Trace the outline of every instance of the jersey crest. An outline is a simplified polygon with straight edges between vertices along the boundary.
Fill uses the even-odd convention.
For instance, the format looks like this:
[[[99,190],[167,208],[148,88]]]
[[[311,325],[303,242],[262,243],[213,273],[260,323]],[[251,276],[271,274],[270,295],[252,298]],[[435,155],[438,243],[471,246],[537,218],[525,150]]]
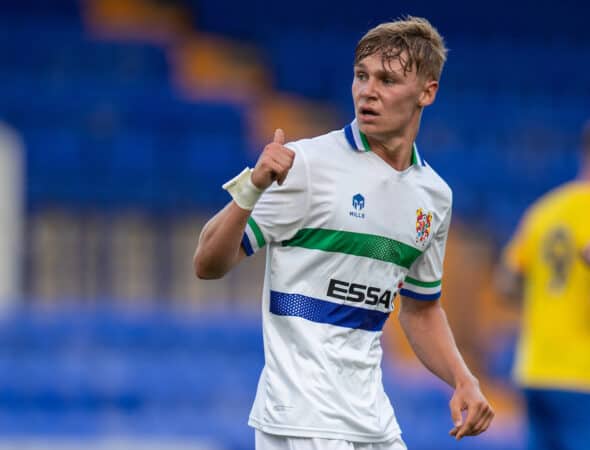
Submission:
[[[416,212],[416,243],[425,244],[429,237],[431,230],[432,220],[433,216],[431,211],[425,211],[421,208],[418,208]]]

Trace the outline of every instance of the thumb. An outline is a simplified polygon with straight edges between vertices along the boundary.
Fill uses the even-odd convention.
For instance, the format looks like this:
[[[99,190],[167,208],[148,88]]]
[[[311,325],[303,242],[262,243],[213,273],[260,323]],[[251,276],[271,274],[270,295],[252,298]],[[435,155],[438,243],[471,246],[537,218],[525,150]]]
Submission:
[[[459,404],[455,402],[456,403],[452,403],[450,408],[451,410],[451,417],[454,425],[457,427],[461,426],[463,420],[462,415],[461,408]]]
[[[279,128],[275,130],[274,134],[273,143],[277,143],[283,145],[285,142],[285,135],[283,130]]]

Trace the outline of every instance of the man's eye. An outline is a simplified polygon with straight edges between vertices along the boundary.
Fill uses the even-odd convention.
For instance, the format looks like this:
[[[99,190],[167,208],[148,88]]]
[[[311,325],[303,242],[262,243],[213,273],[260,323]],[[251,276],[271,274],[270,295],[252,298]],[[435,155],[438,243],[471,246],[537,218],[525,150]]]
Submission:
[[[391,78],[386,78],[383,80],[384,84],[388,85],[392,85],[395,84],[395,80]]]
[[[364,72],[358,72],[356,75],[359,80],[366,80],[367,76]]]

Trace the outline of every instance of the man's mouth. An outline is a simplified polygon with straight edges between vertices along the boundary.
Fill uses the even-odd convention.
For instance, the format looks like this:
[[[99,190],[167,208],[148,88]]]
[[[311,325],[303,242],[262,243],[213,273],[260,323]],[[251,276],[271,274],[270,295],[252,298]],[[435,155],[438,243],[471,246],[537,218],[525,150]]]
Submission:
[[[366,117],[375,117],[379,115],[376,110],[366,107],[361,107],[359,110],[360,115]]]

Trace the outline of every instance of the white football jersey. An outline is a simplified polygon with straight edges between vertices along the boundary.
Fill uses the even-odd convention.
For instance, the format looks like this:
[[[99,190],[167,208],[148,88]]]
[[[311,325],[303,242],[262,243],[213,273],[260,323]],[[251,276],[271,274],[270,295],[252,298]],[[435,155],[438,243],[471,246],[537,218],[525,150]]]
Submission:
[[[296,154],[293,166],[282,186],[274,184],[262,195],[251,215],[241,244],[248,255],[266,246],[267,254],[262,304],[265,362],[249,421],[250,426],[271,434],[339,439],[361,442],[376,442],[391,439],[401,434],[392,407],[383,389],[381,368],[382,350],[380,340],[384,323],[394,308],[394,298],[398,294],[426,301],[440,297],[443,256],[450,221],[452,197],[450,188],[421,158],[414,145],[412,166],[401,172],[394,169],[369,149],[366,139],[354,121],[342,130],[287,144]]]

